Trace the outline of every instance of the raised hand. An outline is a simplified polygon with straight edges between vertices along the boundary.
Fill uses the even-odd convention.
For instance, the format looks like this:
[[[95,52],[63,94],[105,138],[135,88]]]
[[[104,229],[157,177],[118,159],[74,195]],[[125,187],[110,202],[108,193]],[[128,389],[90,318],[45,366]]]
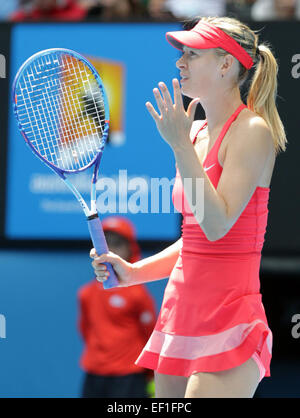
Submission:
[[[169,91],[165,83],[161,82],[159,84],[160,91],[158,88],[154,88],[153,91],[154,95],[160,114],[154,109],[153,105],[149,102],[146,103],[146,107],[156,123],[158,130],[163,138],[171,147],[174,150],[181,147],[185,141],[189,141],[189,136],[196,109],[199,99],[193,99],[189,105],[187,111],[185,111],[182,98],[179,81],[177,79],[173,79],[174,99],[174,104]]]

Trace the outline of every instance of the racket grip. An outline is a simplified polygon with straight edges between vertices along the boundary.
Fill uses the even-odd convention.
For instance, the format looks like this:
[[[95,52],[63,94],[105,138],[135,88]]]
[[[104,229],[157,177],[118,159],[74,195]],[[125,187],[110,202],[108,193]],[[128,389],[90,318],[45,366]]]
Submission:
[[[91,238],[95,249],[98,255],[109,252],[103,230],[101,222],[97,214],[87,217],[88,222],[88,226]],[[103,284],[104,289],[108,289],[111,288],[116,287],[120,284],[118,280],[111,264],[107,262],[105,262],[107,269],[110,274],[107,279]]]

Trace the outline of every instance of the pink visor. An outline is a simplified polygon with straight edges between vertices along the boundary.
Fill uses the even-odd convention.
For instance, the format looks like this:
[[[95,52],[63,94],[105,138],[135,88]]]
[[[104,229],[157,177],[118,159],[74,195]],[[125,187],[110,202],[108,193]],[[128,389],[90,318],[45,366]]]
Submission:
[[[253,65],[253,61],[249,54],[231,37],[214,25],[209,23],[200,21],[194,28],[188,31],[183,31],[167,32],[166,37],[169,43],[174,47],[182,51],[184,45],[185,46],[197,49],[202,49],[221,48],[223,49],[235,57],[246,69],[250,69]]]

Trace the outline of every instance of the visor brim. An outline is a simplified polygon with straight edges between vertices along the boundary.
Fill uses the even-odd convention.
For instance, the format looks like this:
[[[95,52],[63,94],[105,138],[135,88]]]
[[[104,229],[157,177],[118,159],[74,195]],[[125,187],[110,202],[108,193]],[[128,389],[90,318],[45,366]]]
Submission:
[[[216,46],[214,42],[210,40],[204,38],[201,34],[194,31],[177,31],[173,32],[167,32],[166,37],[167,41],[175,48],[182,51],[184,46],[197,49],[204,49],[215,48]]]

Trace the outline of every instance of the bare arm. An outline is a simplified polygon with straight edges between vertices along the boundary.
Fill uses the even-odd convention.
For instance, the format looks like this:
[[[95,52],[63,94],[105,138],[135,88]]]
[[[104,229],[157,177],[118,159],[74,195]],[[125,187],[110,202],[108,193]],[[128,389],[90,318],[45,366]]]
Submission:
[[[92,264],[98,281],[103,282],[108,276],[104,262],[108,262],[111,263],[117,275],[120,282],[120,286],[128,286],[159,280],[169,276],[177,260],[181,246],[181,238],[173,244],[157,254],[144,259],[132,264],[127,262],[117,255],[110,252],[107,254],[103,254],[99,256],[96,254],[95,249],[92,249],[90,255],[93,260]]]
[[[134,281],[137,283],[143,283],[151,281],[159,280],[165,278],[169,276],[178,258],[181,245],[181,238],[173,244],[157,254],[144,259],[137,262],[133,264],[134,274]]]

